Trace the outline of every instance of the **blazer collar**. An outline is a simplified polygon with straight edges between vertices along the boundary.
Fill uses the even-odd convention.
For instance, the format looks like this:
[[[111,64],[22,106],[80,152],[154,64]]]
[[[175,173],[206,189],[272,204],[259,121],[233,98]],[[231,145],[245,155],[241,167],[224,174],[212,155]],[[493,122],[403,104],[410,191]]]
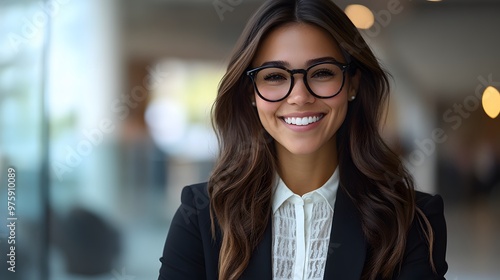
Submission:
[[[367,245],[362,231],[359,213],[352,201],[346,193],[343,187],[339,186],[335,207],[334,215],[326,265],[325,270],[324,279],[328,279],[359,280],[361,276],[365,261]],[[272,280],[272,216],[270,218],[262,240],[256,248],[248,265],[245,271],[240,279],[247,279]]]

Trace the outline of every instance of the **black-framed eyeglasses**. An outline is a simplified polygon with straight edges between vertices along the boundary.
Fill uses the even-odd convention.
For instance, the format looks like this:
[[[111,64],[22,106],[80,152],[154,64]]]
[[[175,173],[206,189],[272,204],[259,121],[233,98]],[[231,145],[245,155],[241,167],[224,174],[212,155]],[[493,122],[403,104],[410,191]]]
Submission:
[[[247,71],[247,75],[251,78],[255,89],[260,98],[269,102],[278,102],[288,97],[292,90],[294,85],[294,75],[298,73],[303,74],[303,80],[306,87],[313,96],[324,99],[333,97],[339,94],[344,86],[345,78],[345,71],[349,68],[350,64],[344,64],[334,61],[324,61],[312,65],[306,69],[294,69],[290,70],[281,66],[268,65],[255,68]]]

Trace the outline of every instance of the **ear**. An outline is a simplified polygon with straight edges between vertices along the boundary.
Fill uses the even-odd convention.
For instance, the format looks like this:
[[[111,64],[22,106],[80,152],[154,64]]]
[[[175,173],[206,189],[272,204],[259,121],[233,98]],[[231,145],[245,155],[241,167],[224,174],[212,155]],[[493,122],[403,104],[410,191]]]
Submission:
[[[348,100],[351,101],[355,99],[358,94],[359,85],[361,76],[362,75],[358,68],[357,70],[356,68],[356,72],[352,75],[349,76],[349,81],[348,96]]]

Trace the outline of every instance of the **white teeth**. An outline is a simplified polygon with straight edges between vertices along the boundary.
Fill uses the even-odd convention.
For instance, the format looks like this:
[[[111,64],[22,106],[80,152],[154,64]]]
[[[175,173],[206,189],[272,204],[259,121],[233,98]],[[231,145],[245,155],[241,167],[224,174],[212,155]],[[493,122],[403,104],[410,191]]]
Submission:
[[[318,121],[322,118],[322,114],[321,116],[313,116],[300,118],[290,117],[284,118],[284,119],[287,124],[291,124],[301,126],[310,125],[308,124],[314,123]]]

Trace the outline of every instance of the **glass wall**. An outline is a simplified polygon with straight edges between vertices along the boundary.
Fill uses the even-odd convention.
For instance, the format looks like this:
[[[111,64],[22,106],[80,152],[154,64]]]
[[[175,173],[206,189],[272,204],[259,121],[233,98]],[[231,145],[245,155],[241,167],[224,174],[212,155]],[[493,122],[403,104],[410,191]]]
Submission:
[[[43,10],[45,3],[38,1],[1,1],[0,6],[0,65],[0,185],[0,219],[2,223],[0,230],[0,244],[1,252],[0,259],[2,266],[0,273],[2,279],[46,279],[48,233],[46,201],[47,179],[43,172],[47,162],[47,133],[45,129],[47,122],[44,105],[46,41],[50,27],[50,19]]]

